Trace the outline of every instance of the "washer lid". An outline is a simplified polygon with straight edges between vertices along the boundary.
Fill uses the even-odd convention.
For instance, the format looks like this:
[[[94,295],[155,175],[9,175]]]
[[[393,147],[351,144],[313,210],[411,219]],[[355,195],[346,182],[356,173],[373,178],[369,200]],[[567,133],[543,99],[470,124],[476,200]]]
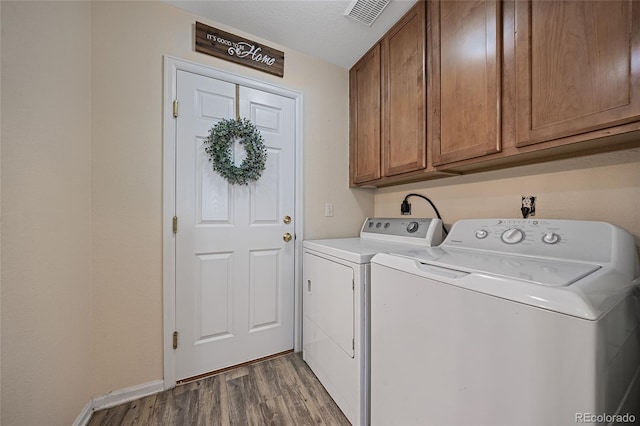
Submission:
[[[435,248],[426,250],[411,250],[395,253],[400,256],[409,257],[423,263],[471,273],[484,273],[497,276],[531,282],[535,284],[554,287],[560,287],[567,286],[598,270],[600,266],[596,264],[582,263],[554,259],[536,258],[493,253],[481,251],[447,248],[448,249]]]
[[[501,219],[474,219],[455,222],[442,245],[435,248],[407,249],[399,255],[376,255],[372,260],[372,286],[374,285],[375,271],[379,265],[434,281],[584,319],[596,320],[615,306],[640,284],[640,266],[633,236],[619,227],[602,222],[556,220]]]

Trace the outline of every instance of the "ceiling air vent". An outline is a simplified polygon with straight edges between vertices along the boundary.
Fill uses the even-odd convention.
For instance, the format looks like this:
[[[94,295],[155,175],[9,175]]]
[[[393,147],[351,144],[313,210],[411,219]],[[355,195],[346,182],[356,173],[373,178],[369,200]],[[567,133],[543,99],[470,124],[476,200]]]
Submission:
[[[344,13],[344,15],[356,21],[366,25],[370,27],[384,9],[389,4],[390,0],[353,0]]]

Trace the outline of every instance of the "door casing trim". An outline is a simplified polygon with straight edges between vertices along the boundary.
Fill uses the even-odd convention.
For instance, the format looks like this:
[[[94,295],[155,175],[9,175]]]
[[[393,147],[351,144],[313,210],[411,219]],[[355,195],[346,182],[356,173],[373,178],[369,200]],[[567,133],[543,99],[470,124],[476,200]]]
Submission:
[[[302,347],[302,295],[301,291],[302,263],[302,246],[304,225],[303,206],[303,94],[293,90],[171,56],[166,55],[162,58],[164,63],[163,92],[163,265],[163,352],[164,390],[176,387],[176,359],[173,347],[173,333],[176,329],[176,308],[175,304],[176,278],[176,269],[175,234],[173,234],[173,218],[176,208],[175,178],[176,142],[176,122],[173,116],[173,102],[177,96],[177,74],[179,70],[193,73],[252,88],[293,99],[295,103],[295,195],[294,216],[295,220],[294,287],[294,351],[300,351]]]

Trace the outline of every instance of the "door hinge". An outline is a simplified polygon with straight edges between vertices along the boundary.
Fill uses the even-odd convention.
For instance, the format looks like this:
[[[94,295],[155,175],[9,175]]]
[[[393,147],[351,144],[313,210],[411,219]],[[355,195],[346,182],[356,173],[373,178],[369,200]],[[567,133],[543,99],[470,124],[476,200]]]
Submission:
[[[355,279],[352,279],[352,290],[355,291]]]
[[[355,339],[352,339],[352,348],[355,352]]]
[[[174,350],[178,348],[178,332],[176,331],[174,331],[173,336],[173,348]]]
[[[174,234],[176,234],[178,230],[178,220],[177,216],[174,216],[172,222],[172,229]]]
[[[173,101],[173,117],[176,118],[178,117],[178,103],[177,99]]]

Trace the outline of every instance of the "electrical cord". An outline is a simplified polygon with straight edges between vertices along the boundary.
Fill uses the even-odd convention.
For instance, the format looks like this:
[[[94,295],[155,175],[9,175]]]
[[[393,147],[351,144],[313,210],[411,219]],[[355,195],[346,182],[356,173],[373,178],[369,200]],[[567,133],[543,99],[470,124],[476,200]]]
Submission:
[[[423,195],[415,193],[411,193],[406,195],[401,205],[401,214],[408,214],[410,211],[410,205],[408,202],[408,198],[413,196],[414,197],[418,197],[423,199],[427,201],[431,206],[435,212],[437,216],[437,218],[441,220],[442,224],[442,228],[445,236],[449,234],[445,226],[441,216],[438,210],[432,201],[427,197]]]

